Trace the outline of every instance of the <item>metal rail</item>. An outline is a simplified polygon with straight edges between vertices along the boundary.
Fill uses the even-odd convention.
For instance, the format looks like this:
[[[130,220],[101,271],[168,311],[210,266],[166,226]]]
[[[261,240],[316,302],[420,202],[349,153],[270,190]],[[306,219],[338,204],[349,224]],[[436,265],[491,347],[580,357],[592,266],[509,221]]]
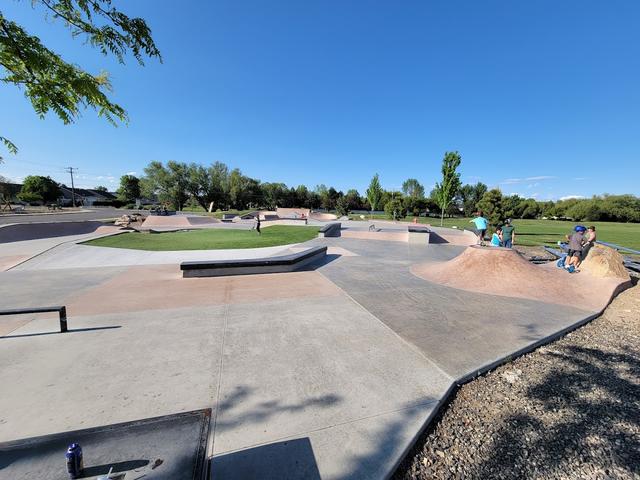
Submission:
[[[18,309],[0,310],[0,316],[6,315],[10,315],[31,314],[36,313],[59,312],[60,332],[63,333],[68,331],[66,310],[66,306],[51,306],[49,307],[26,308]]]
[[[605,245],[606,246],[622,251],[640,255],[640,251],[636,250],[626,247],[611,243],[604,242],[600,241],[596,241],[597,244]]]

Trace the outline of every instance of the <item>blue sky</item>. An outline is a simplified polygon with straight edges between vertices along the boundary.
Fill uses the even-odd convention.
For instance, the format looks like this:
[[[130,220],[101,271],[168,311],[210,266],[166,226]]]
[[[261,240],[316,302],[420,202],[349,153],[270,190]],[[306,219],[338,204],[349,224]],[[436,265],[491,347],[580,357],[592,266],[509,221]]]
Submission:
[[[40,121],[19,89],[0,84],[0,134],[13,140],[21,150],[16,157],[4,151],[0,174],[18,181],[27,174],[44,174],[68,183],[63,167],[78,167],[78,185],[116,187],[120,174],[141,172],[150,160],[208,163],[219,160],[263,181],[282,181],[290,185],[323,183],[344,190],[354,187],[363,193],[373,173],[378,172],[384,187],[398,190],[405,178],[416,177],[429,189],[438,178],[443,152],[457,149],[462,155],[462,177],[465,182],[481,181],[507,192],[544,199],[607,193],[639,193],[640,116],[640,1],[590,1],[426,0],[399,2],[366,1],[159,1],[113,2],[129,14],[145,17],[164,56],[164,64],[151,59],[141,68],[131,58],[124,67],[71,37],[62,24],[43,21],[43,11],[27,1],[6,0],[1,7],[5,16],[21,23],[53,49],[92,72],[110,71],[114,90],[112,97],[126,108],[131,118],[129,125],[115,128],[89,110],[74,125],[64,126],[53,114]]]

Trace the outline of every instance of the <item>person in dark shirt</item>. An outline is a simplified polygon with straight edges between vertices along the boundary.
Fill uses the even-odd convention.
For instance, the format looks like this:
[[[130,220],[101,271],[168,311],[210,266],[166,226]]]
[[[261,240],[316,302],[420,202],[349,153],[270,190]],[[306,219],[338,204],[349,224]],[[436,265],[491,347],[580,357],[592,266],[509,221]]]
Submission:
[[[513,243],[515,240],[515,227],[511,223],[511,219],[507,219],[505,224],[502,228],[502,236],[503,246],[507,248],[512,248]]]
[[[261,222],[259,214],[254,218],[256,218],[256,222],[255,227],[258,234],[259,235],[261,235]]]

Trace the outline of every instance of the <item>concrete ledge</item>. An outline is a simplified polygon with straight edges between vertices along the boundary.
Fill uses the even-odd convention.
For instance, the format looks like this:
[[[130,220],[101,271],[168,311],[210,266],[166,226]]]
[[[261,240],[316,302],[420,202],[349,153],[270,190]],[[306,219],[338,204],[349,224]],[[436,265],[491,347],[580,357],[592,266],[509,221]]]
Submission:
[[[413,244],[429,244],[432,231],[431,231],[429,227],[422,225],[408,225],[408,243]]]
[[[318,237],[341,237],[341,223],[330,223],[323,226],[319,231]]]
[[[320,258],[326,256],[327,250],[326,246],[315,247],[293,254],[282,256],[253,259],[227,260],[205,261],[196,261],[182,262],[180,266],[184,278],[225,276],[289,272],[294,271]]]

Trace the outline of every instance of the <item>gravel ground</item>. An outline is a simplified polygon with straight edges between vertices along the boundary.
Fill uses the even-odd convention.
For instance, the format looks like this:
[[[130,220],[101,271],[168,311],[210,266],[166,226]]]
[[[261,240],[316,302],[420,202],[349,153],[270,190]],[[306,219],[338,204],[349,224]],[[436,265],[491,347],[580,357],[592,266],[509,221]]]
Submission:
[[[394,479],[640,479],[640,284],[620,294],[600,318],[556,341],[497,369],[461,387],[451,402],[423,435],[395,474]]]

